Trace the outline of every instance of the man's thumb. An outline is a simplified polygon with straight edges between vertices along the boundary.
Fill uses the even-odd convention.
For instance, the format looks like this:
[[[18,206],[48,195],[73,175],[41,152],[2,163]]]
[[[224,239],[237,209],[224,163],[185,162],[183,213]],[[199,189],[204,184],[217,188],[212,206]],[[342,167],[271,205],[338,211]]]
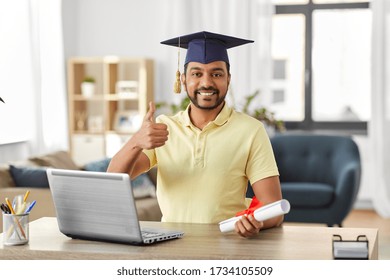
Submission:
[[[153,102],[149,102],[149,109],[145,116],[144,120],[147,121],[154,122],[154,114],[156,110],[155,105]]]

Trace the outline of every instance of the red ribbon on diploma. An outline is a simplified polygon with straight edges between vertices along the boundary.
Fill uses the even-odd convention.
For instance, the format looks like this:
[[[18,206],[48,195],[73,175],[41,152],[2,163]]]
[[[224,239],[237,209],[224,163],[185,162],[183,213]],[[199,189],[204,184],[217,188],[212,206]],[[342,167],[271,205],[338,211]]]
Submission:
[[[254,211],[261,207],[262,205],[262,203],[254,196],[252,199],[251,203],[248,209],[239,212],[234,216],[241,216],[246,214],[247,215],[253,215]]]

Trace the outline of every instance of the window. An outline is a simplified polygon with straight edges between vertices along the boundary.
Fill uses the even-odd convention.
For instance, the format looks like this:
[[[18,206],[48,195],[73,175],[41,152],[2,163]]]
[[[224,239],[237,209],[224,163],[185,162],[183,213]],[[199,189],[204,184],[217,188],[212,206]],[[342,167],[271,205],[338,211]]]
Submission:
[[[274,111],[277,117],[285,120],[287,129],[300,129],[305,130],[326,129],[333,130],[340,129],[365,133],[367,129],[367,122],[370,118],[370,97],[371,79],[370,75],[371,43],[371,20],[372,16],[368,1],[336,0],[273,0],[275,7],[275,12],[272,23],[272,37],[273,77],[270,109]]]

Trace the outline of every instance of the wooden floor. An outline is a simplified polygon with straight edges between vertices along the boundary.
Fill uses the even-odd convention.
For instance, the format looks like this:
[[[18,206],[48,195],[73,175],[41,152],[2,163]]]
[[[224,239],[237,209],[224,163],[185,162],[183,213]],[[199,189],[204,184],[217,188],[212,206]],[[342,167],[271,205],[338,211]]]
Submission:
[[[346,218],[343,223],[343,227],[364,228],[378,228],[379,232],[378,238],[379,252],[379,260],[390,260],[390,219],[386,219],[379,216],[375,211],[371,210],[353,210]],[[309,224],[288,223],[284,223],[287,225],[303,225],[307,226]],[[320,225],[314,224],[318,227]],[[324,224],[320,226],[325,226]]]

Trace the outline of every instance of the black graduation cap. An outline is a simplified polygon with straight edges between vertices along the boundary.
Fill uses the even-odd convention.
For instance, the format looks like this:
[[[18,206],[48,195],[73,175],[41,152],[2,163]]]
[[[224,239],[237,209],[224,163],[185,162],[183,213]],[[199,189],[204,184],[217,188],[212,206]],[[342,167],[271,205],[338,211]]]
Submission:
[[[227,49],[254,42],[254,41],[239,38],[205,31],[195,33],[174,38],[161,42],[161,44],[183,48],[187,49],[185,64],[192,62],[198,62],[203,64],[207,64],[216,61],[224,61],[229,64]],[[176,82],[174,88],[174,92],[179,93],[181,92],[180,83],[180,73],[177,69],[176,76]],[[179,67],[179,61],[178,63],[178,69]]]
[[[186,64],[190,62],[197,62],[205,64],[215,61],[224,61],[229,63],[227,49],[239,46],[245,44],[249,43],[253,43],[254,41],[239,38],[205,31],[195,33],[178,37],[161,42],[161,44],[183,48],[188,49],[187,52],[185,63]]]

